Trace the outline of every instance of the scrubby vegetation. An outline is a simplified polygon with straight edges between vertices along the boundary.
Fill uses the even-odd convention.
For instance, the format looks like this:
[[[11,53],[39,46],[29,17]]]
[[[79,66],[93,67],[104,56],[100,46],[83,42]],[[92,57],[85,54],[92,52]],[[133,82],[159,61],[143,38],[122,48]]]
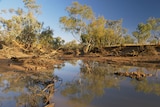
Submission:
[[[133,32],[133,37],[127,33],[127,29],[122,27],[123,19],[116,20],[112,20],[106,19],[102,16],[96,17],[95,13],[92,10],[92,8],[86,5],[83,5],[77,2],[73,2],[71,6],[66,7],[66,9],[69,14],[68,16],[64,16],[60,17],[60,23],[65,31],[69,32],[77,39],[66,43],[63,39],[59,37],[54,37],[54,31],[49,27],[44,28],[44,22],[37,21],[36,15],[40,15],[40,7],[35,0],[23,0],[25,9],[20,7],[17,9],[13,9],[11,8],[7,10],[1,10],[1,14],[6,15],[4,14],[9,14],[13,17],[6,19],[0,16],[0,30],[1,50],[4,45],[11,48],[12,47],[17,48],[22,52],[27,54],[32,53],[39,55],[48,53],[52,53],[60,49],[64,54],[82,55],[90,53],[101,53],[105,54],[107,53],[112,54],[115,56],[125,56],[133,54],[132,56],[143,55],[157,55],[157,51],[154,46],[144,46],[150,43],[155,45],[159,45],[160,19],[158,18],[149,18],[146,23],[141,23],[137,25],[137,30]],[[128,53],[124,51],[123,53],[124,46],[132,48],[133,46],[138,48],[143,47],[144,49],[137,51],[134,49]],[[113,47],[117,47],[118,48],[113,50],[108,47]]]
[[[17,81],[12,82],[15,86],[18,80],[23,80],[23,82],[30,80],[28,83],[28,85],[31,80],[35,85],[29,89],[32,93],[31,99],[29,101],[32,106],[37,106],[36,101],[39,96],[41,101],[43,96],[45,99],[45,105],[49,104],[55,105],[49,102],[48,97],[49,99],[50,94],[53,94],[54,82],[54,77],[47,76],[45,80],[44,79],[39,71],[53,69],[53,64],[57,63],[62,59],[64,61],[65,57],[70,58],[81,58],[85,60],[89,59],[98,58],[95,60],[105,60],[109,63],[113,62],[124,63],[140,62],[155,63],[159,63],[160,61],[159,54],[160,56],[160,46],[159,42],[160,38],[160,18],[149,18],[146,23],[142,23],[138,24],[137,29],[130,36],[127,32],[127,29],[122,26],[123,19],[116,20],[112,20],[106,19],[102,16],[97,17],[89,6],[80,4],[77,2],[73,2],[70,6],[66,7],[67,13],[68,11],[68,16],[64,16],[60,17],[59,21],[65,31],[69,32],[77,39],[66,43],[61,37],[54,37],[54,30],[50,26],[44,27],[45,22],[41,22],[35,17],[40,14],[40,6],[36,4],[36,0],[23,0],[24,8],[20,7],[16,9],[1,10],[0,15],[0,60],[2,67],[6,71],[12,71],[9,73],[16,73],[15,79],[18,78]],[[43,83],[48,81],[53,83],[43,84],[43,89],[38,90],[40,87],[37,88],[37,82]],[[12,17],[7,19],[1,16],[8,14]],[[85,66],[90,74],[90,69],[86,62]],[[4,75],[8,75],[8,73],[4,73]],[[24,73],[26,75],[23,75],[20,73]],[[19,77],[19,72],[21,75]],[[38,93],[40,95],[37,97]],[[65,91],[62,93],[65,94]],[[34,101],[32,100],[37,99]]]
[[[37,20],[36,16],[39,15],[40,11],[40,7],[36,2],[35,0],[23,0],[25,9],[20,7],[17,9],[11,9],[13,8],[6,10],[1,10],[1,14],[5,16],[5,15],[9,14],[12,16],[8,19],[1,17],[0,18],[0,40],[4,42],[3,46],[4,45],[5,45],[9,47],[15,47],[23,49],[24,52],[33,52],[42,51],[49,52],[53,50],[54,48],[58,48],[60,46],[64,43],[64,40],[59,37],[53,37],[53,30],[49,27],[43,28],[44,23]]]

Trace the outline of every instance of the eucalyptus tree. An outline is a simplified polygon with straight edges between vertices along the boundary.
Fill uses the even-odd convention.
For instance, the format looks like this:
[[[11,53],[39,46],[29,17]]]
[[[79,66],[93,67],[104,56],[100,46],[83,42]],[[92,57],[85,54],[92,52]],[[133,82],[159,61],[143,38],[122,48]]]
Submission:
[[[103,47],[105,43],[103,36],[104,37],[106,33],[106,28],[105,27],[106,23],[106,19],[103,17],[98,17],[98,18],[94,20],[88,25],[87,29],[87,33],[89,37],[88,43],[90,41],[91,41],[93,45],[99,47]]]
[[[74,37],[77,38],[76,35],[79,35],[79,37],[84,33],[86,32],[87,23],[88,23],[94,18],[94,14],[92,10],[89,6],[85,5],[82,5],[77,2],[73,2],[72,5],[67,7],[66,10],[68,12],[69,16],[64,16],[59,19],[61,20],[59,20],[62,25],[62,28],[66,31],[67,31],[71,32]]]
[[[92,7],[90,7],[86,5],[82,5],[77,2],[73,2],[72,5],[67,7],[66,9],[69,15],[70,16],[64,16],[60,18],[60,23],[62,24],[62,28],[66,31],[72,32],[71,33],[79,42],[81,42],[80,39],[81,35],[86,33],[86,29],[89,22],[90,23],[94,18],[94,14],[91,8]],[[90,43],[89,43],[85,46],[86,50],[87,51],[90,45]],[[78,38],[77,36],[78,34]]]
[[[27,12],[23,14],[21,12],[21,11],[17,13],[21,13],[19,14],[20,18],[22,16],[22,24],[21,22],[22,27],[22,31],[18,37],[18,40],[24,44],[25,44],[25,48],[29,48],[32,47],[33,43],[34,43],[38,40],[36,40],[39,33],[42,28],[42,24],[37,20],[35,16],[37,13],[37,16],[40,12],[40,6],[36,4],[36,1],[34,0],[23,0],[25,7],[27,10]]]
[[[83,48],[83,52],[86,53],[88,52],[90,47],[92,46],[96,46],[100,48],[105,46],[107,45],[111,45],[122,44],[122,43],[124,40],[123,36],[126,35],[126,28],[125,30],[122,26],[122,20],[115,20],[117,21],[110,20],[106,20],[103,16],[95,17],[93,12],[91,8],[88,6],[79,4],[78,2],[73,2],[71,6],[67,7],[66,9],[69,15],[61,17],[59,21],[60,21],[61,24],[63,29],[66,31],[71,32],[74,37],[78,36],[77,35],[81,38],[77,39],[80,40],[80,43],[85,44],[86,44]]]
[[[1,27],[2,27],[1,31],[6,38],[7,36],[10,40],[8,41],[12,42],[12,40],[16,40],[21,43],[25,45],[25,48],[27,48],[31,47],[36,40],[38,35],[38,32],[40,32],[42,26],[40,22],[39,23],[35,16],[36,14],[37,16],[40,12],[40,6],[36,4],[36,1],[34,0],[23,0],[25,8],[26,9],[20,8],[16,9],[12,9],[12,8],[7,11],[10,12],[11,16],[11,18],[10,19],[6,19],[2,17],[0,19]]]
[[[106,46],[108,46],[115,45],[116,39],[116,37],[113,29],[109,28],[106,29],[106,35],[105,33],[104,39]]]
[[[132,33],[135,38],[136,38],[138,43],[141,44],[147,43],[145,42],[150,38],[151,34],[150,31],[152,28],[152,27],[149,23],[145,24],[144,23],[140,23],[139,25],[138,23],[137,31],[135,31]]]
[[[43,29],[41,33],[40,34],[38,40],[39,38],[39,42],[41,46],[41,48],[50,49],[54,48],[53,47],[53,39],[54,41],[53,35],[53,31],[50,27],[46,27],[48,28]]]
[[[27,8],[28,13],[36,14],[40,14],[41,10],[40,12],[40,8],[41,6],[37,4],[36,5],[36,0],[23,0],[26,10]]]
[[[53,38],[53,45],[54,49],[57,49],[64,45],[65,41],[66,40],[64,40],[60,37],[57,37]]]
[[[124,38],[125,37],[122,37],[127,35],[126,32],[127,34],[127,29],[123,28],[122,25],[122,21],[124,20],[121,19],[119,20],[107,20],[106,25],[107,32],[106,33],[106,38],[105,36],[108,45],[114,45],[123,44]]]
[[[125,37],[124,35],[124,44],[134,44],[134,40],[135,42],[134,37],[133,39],[130,35],[126,35]]]
[[[79,46],[79,45],[76,40],[72,40],[72,41],[65,43],[62,48],[66,50],[74,50],[78,48]]]
[[[154,18],[150,18],[147,20],[147,24],[148,23],[152,26],[151,33],[152,37],[158,42],[159,45],[160,35],[160,18],[156,18],[152,17]],[[154,40],[153,39],[153,41],[154,41]]]

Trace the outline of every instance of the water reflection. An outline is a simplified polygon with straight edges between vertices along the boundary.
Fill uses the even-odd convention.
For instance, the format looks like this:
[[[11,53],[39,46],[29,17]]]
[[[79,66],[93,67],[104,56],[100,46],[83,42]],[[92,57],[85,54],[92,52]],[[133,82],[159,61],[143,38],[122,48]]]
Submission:
[[[115,79],[113,74],[112,71],[108,71],[108,68],[106,67],[98,67],[98,63],[94,62],[83,62],[81,65],[80,69],[81,69],[79,76],[80,77],[72,81],[66,83],[65,86],[65,87],[61,92],[62,95],[67,96],[70,98],[70,103],[77,104],[73,106],[79,107],[86,106],[93,100],[95,96],[102,96],[105,92],[104,90],[106,87],[111,88],[118,88],[118,79]],[[77,102],[78,104],[74,103]],[[80,104],[82,105],[77,105]]]
[[[0,106],[3,107],[43,107],[44,105],[44,99],[43,99],[46,95],[46,93],[42,91],[47,85],[48,84],[43,84],[47,81],[51,79],[49,78],[53,78],[52,72],[35,72],[31,73],[31,72],[26,73],[22,71],[15,72],[15,71],[7,71],[5,72],[1,72],[0,77]]]
[[[106,63],[105,62],[101,63],[94,61],[80,61],[76,64],[79,70],[77,74],[76,73],[77,77],[73,79],[67,80],[64,82],[63,86],[60,91],[61,96],[57,93],[57,97],[62,96],[66,98],[67,103],[66,107],[106,107],[105,103],[100,105],[96,105],[96,101],[97,103],[99,99],[103,100],[105,100],[100,98],[105,97],[106,101],[107,99],[106,97],[110,94],[106,93],[109,92],[113,90],[121,91],[119,92],[126,94],[127,92],[132,95],[133,94],[137,94],[137,98],[142,92],[143,96],[140,97],[136,99],[134,99],[136,103],[141,98],[146,101],[144,105],[142,105],[147,107],[147,100],[145,97],[145,93],[147,93],[151,95],[159,95],[157,96],[155,101],[160,99],[160,80],[159,71],[158,69],[141,67],[126,66],[118,65],[113,65]],[[116,72],[130,72],[137,71],[137,70],[141,72],[153,74],[153,76],[152,77],[148,77],[142,80],[143,81],[138,81],[135,79],[131,79],[126,77],[113,75]],[[57,72],[62,72],[58,74],[60,75],[59,76],[65,77],[65,71],[56,71],[55,74],[57,74]],[[126,103],[127,102],[123,101],[122,100],[121,105],[125,105]],[[75,62],[74,65],[69,69],[71,70],[75,67]],[[133,99],[128,96],[127,95],[128,100],[129,100]],[[118,94],[114,96],[119,98]],[[114,104],[114,101],[111,102],[113,103],[109,106],[111,107],[112,104]],[[62,106],[57,104],[58,107],[62,107]],[[112,93],[113,96],[116,93]],[[116,106],[120,106],[118,104],[118,102]],[[158,106],[159,105],[155,105],[155,107]],[[65,63],[67,65],[68,63],[69,62]],[[121,89],[123,89],[125,90],[121,90]],[[152,103],[151,100],[150,103]],[[123,88],[126,87],[128,88]],[[56,95],[55,98],[56,100]],[[155,104],[158,102],[154,103]]]
[[[150,66],[146,67],[140,67],[119,65],[109,64],[106,62],[72,60],[64,63],[60,65],[55,66],[56,69],[54,71],[42,72],[30,72],[16,71],[0,72],[0,107],[44,107],[44,104],[48,102],[49,99],[43,99],[46,98],[51,98],[50,102],[54,102],[56,107],[104,107],[108,106],[110,107],[125,106],[133,107],[138,106],[152,107],[150,106],[159,107],[160,95],[160,69]],[[118,76],[113,73],[118,72],[133,72],[138,71],[149,74],[154,75],[151,77],[147,77],[140,81],[123,76]],[[50,83],[51,79],[52,79],[55,74],[54,79],[58,80],[53,87],[47,88],[50,90],[45,90],[46,88]],[[61,80],[57,79],[61,78]]]
[[[150,80],[146,79],[140,82],[133,80],[131,81],[131,85],[132,83],[135,87],[136,91],[140,92],[139,91],[146,93],[152,93],[157,95],[160,96],[160,82],[152,81],[148,81]]]

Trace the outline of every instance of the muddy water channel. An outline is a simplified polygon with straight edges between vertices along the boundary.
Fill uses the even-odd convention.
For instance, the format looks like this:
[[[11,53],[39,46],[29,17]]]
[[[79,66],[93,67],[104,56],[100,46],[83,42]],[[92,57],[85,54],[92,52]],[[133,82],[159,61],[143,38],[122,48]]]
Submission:
[[[63,64],[55,66],[54,70],[45,72],[32,72],[28,73],[20,71],[10,71],[0,72],[0,107],[43,107],[49,104],[54,104],[54,107],[159,107],[160,103],[160,68],[153,66],[140,66],[142,67],[134,66],[130,66],[110,64],[106,62],[89,61],[75,60],[70,61],[65,61]],[[133,78],[123,75],[116,75],[114,74],[120,71],[122,74],[127,72],[131,74],[134,72],[140,72],[150,76],[145,76],[139,79],[133,77]]]

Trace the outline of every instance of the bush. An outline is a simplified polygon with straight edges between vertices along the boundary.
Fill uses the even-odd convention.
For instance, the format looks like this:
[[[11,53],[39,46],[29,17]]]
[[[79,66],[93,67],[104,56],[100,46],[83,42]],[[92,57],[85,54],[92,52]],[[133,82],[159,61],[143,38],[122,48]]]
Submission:
[[[150,45],[146,46],[145,45],[144,50],[141,54],[142,55],[158,55],[157,51],[154,46],[148,46]]]
[[[66,43],[62,48],[65,50],[75,50],[80,47],[79,46],[79,45],[74,39],[73,41]]]

